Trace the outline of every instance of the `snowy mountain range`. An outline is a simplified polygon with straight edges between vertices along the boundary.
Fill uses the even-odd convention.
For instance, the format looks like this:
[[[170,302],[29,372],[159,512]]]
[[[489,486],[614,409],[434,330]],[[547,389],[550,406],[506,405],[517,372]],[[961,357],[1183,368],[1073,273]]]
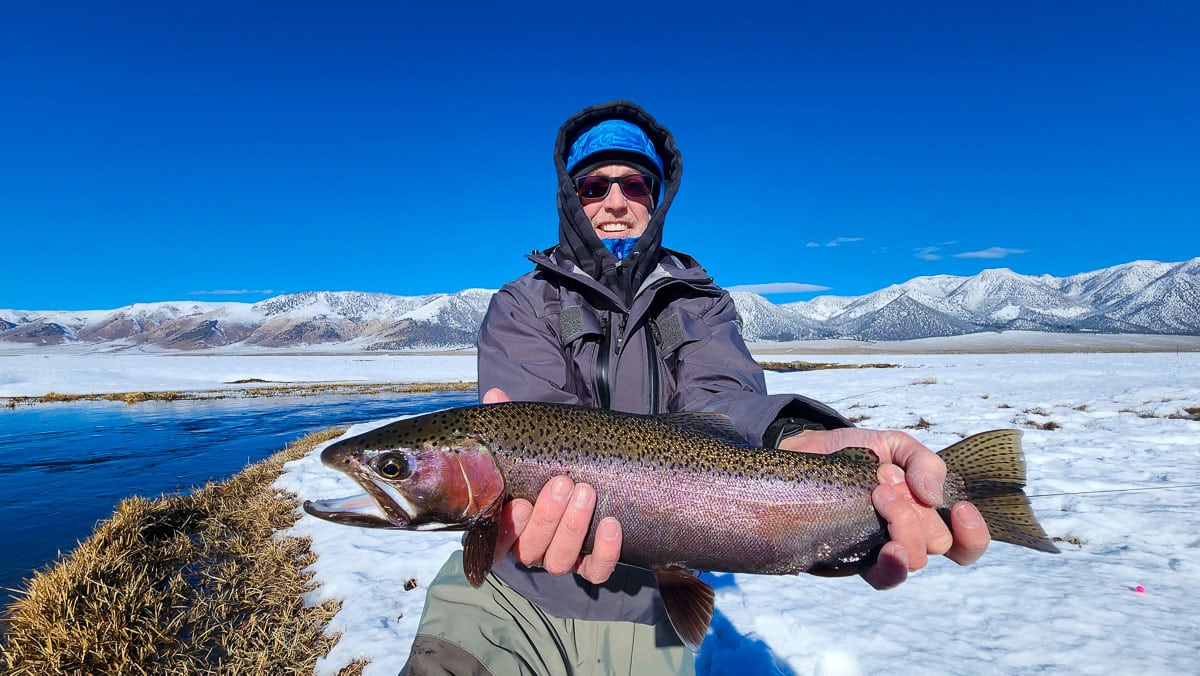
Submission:
[[[757,294],[732,293],[744,323],[744,336],[751,341],[783,341],[837,338],[890,341],[1008,330],[1078,333],[1200,335],[1200,258],[1178,263],[1139,261],[1066,277],[1020,275],[1007,269],[990,269],[970,277],[942,276],[921,277],[858,297],[824,296],[801,302],[775,305]],[[470,348],[493,291],[472,288],[457,293],[407,296],[354,292],[309,292],[279,296],[255,303],[177,302],[137,304],[113,310],[77,311],[0,310],[0,341],[41,345],[86,344],[116,347],[145,345],[183,350],[228,346],[263,347],[330,346],[367,351]]]

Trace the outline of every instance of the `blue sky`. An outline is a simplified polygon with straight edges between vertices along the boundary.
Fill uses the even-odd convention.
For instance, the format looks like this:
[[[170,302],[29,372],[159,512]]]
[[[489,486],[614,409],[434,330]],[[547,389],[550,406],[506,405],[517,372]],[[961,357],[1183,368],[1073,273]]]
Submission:
[[[254,300],[305,290],[356,290],[408,295],[498,286],[530,269],[524,253],[554,244],[557,224],[551,154],[557,126],[582,107],[621,97],[640,103],[675,132],[684,160],[683,187],[666,223],[666,245],[694,254],[723,286],[786,282],[854,296],[925,274],[971,275],[985,268],[1008,267],[1021,273],[1067,275],[1140,259],[1179,261],[1200,255],[1200,2],[694,3],[676,6],[605,3],[177,2],[4,2],[0,27],[0,309],[103,309],[162,300]],[[779,303],[812,294],[770,296]]]

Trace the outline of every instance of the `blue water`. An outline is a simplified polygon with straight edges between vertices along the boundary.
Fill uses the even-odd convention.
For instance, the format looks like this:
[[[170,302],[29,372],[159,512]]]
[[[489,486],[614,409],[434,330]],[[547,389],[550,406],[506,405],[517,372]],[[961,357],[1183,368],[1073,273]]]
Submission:
[[[332,427],[474,403],[474,392],[412,395],[300,397],[189,402],[148,402],[132,405],[111,402],[41,405],[0,411],[0,605],[6,605],[22,581],[90,535],[96,523],[107,518],[121,499],[135,495],[153,498],[166,494],[185,492],[208,481],[220,481],[237,473],[246,465],[267,457],[307,434]]]

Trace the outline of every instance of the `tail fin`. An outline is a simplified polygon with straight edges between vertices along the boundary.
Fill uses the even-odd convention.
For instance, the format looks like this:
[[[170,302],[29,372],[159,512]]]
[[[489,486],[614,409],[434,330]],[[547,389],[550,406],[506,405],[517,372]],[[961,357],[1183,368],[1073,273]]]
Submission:
[[[962,477],[965,484],[966,499],[978,508],[989,528],[992,539],[1051,553],[1060,553],[1037,521],[1027,497],[1022,490],[1025,485],[1025,463],[1020,444],[1021,431],[1009,429],[988,431],[971,436],[939,452],[949,471]]]

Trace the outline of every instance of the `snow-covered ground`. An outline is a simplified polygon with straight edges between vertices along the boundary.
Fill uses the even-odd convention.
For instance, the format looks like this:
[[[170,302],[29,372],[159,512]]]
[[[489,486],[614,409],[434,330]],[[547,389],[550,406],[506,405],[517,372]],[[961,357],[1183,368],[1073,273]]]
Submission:
[[[1200,623],[1194,611],[1200,580],[1200,521],[1193,496],[1200,481],[1200,421],[1183,419],[1186,409],[1200,406],[1200,354],[1034,355],[897,356],[886,359],[904,368],[824,371],[768,375],[770,390],[802,392],[832,403],[867,427],[905,428],[925,419],[931,426],[911,433],[936,450],[967,434],[999,427],[1024,428],[1031,496],[1048,534],[1065,539],[1059,556],[996,543],[978,564],[966,569],[940,558],[896,590],[877,593],[857,578],[836,579],[717,574],[709,577],[718,591],[715,627],[696,659],[701,674],[785,673],[860,674],[895,668],[907,673],[945,674],[1047,671],[1062,673],[1200,673]],[[330,629],[346,633],[318,671],[328,675],[357,657],[373,660],[366,674],[392,674],[403,663],[421,611],[425,588],[458,541],[458,535],[375,531],[335,525],[305,516],[291,532],[311,537],[322,558],[313,566],[320,586],[311,599],[341,598],[343,607]],[[347,479],[321,466],[314,456],[291,464],[277,485],[307,498],[335,497],[357,491]],[[1131,488],[1149,490],[1107,493],[1085,492]],[[408,579],[418,586],[405,592]]]
[[[148,353],[128,352],[109,354],[64,350],[35,351],[23,350],[12,354],[0,354],[0,397],[40,396],[52,391],[62,394],[81,394],[138,391],[201,390],[230,389],[237,381],[260,380],[275,384],[322,382],[375,383],[388,382],[450,382],[475,379],[475,355],[403,356],[365,353],[349,355],[299,354],[282,351],[270,356],[247,356],[218,353]]]
[[[1200,577],[1200,519],[1193,496],[1200,485],[1200,421],[1188,419],[1200,404],[1200,354],[1194,353],[809,356],[813,361],[892,362],[903,368],[816,371],[767,375],[772,392],[800,392],[829,402],[865,427],[904,428],[928,422],[910,432],[936,451],[971,433],[999,427],[1023,428],[1031,494],[1036,511],[1049,535],[1064,539],[1058,556],[996,543],[979,563],[966,569],[940,558],[896,589],[877,593],[859,579],[714,574],[708,578],[717,590],[717,618],[696,662],[701,674],[793,673],[856,674],[898,669],[905,673],[946,674],[1045,671],[1056,673],[1200,673],[1200,621],[1195,613]],[[319,664],[318,673],[330,674],[357,658],[372,660],[365,674],[395,674],[407,656],[429,582],[459,540],[458,535],[352,529],[305,516],[286,534],[312,537],[316,553],[314,602],[334,597],[343,603],[329,630],[344,633],[337,647]],[[241,378],[293,381],[473,380],[475,359],[469,356],[395,356],[65,355],[24,352],[0,356],[0,396],[59,392],[210,388]],[[288,465],[276,485],[305,499],[336,497],[357,491],[346,477],[320,465],[315,454]]]

